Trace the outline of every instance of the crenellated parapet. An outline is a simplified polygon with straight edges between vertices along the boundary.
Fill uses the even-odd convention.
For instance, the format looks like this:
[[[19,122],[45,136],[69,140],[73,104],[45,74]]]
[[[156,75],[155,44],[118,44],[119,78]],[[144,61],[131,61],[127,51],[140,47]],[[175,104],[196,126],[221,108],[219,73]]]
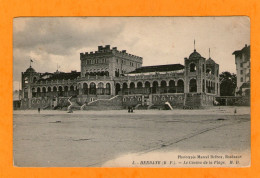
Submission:
[[[127,59],[135,60],[137,62],[142,62],[142,59],[144,58],[131,54],[127,53],[126,50],[121,50],[120,52],[117,48],[117,47],[110,48],[110,45],[105,45],[107,46],[98,46],[98,51],[94,51],[82,53],[80,53],[80,59],[96,57],[112,56],[114,56]]]

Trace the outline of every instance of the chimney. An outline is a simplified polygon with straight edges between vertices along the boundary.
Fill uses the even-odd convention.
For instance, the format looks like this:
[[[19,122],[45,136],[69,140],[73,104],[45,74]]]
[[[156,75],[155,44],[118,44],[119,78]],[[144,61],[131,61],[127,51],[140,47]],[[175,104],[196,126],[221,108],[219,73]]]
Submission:
[[[126,50],[122,50],[122,53],[126,53]]]

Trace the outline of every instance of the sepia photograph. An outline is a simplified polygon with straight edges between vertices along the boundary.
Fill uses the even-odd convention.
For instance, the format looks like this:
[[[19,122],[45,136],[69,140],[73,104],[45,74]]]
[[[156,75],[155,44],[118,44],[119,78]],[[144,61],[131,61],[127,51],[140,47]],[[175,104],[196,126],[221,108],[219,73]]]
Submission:
[[[250,70],[250,18],[246,16],[224,16],[222,17],[18,17],[13,19],[13,165],[19,167],[177,167],[249,167],[251,163]]]

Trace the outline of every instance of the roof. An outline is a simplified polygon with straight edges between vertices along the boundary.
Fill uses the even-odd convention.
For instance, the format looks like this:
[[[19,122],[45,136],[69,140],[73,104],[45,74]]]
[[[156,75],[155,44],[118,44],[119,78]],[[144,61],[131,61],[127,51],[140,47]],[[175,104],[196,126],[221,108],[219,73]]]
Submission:
[[[206,64],[207,63],[215,64],[215,61],[212,59],[210,58],[206,60]]]
[[[175,71],[184,69],[184,66],[180,64],[172,64],[168,65],[162,65],[150,66],[146,66],[138,68],[131,72],[129,72],[129,74],[134,73],[140,73],[155,72],[160,72]]]
[[[81,73],[79,72],[73,72],[75,71],[68,73],[61,72],[57,73],[59,72],[55,73],[46,73],[42,74],[41,78],[42,77],[48,75],[49,75],[49,77],[45,79],[43,78],[39,79],[38,82],[43,81],[60,80],[70,80],[68,79],[72,80],[75,79],[80,76]]]
[[[245,45],[245,47],[240,50],[237,50],[232,53],[232,55],[241,55],[242,53],[247,54],[250,58],[250,44],[249,46]]]
[[[250,88],[250,83],[248,81],[247,83],[243,83],[240,88]]]
[[[194,51],[194,52],[190,54],[189,58],[198,58],[202,56],[196,51],[196,50],[195,48]]]
[[[35,72],[35,70],[30,66],[26,71],[27,73],[31,72]]]

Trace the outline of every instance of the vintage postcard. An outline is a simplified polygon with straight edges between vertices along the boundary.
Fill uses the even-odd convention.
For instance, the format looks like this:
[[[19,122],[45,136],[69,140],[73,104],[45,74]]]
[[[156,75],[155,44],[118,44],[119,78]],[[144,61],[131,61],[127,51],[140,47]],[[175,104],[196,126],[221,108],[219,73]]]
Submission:
[[[231,16],[229,17],[21,17],[13,19],[13,165],[19,167],[209,167],[250,167],[251,161],[250,79],[250,19],[245,16]]]

